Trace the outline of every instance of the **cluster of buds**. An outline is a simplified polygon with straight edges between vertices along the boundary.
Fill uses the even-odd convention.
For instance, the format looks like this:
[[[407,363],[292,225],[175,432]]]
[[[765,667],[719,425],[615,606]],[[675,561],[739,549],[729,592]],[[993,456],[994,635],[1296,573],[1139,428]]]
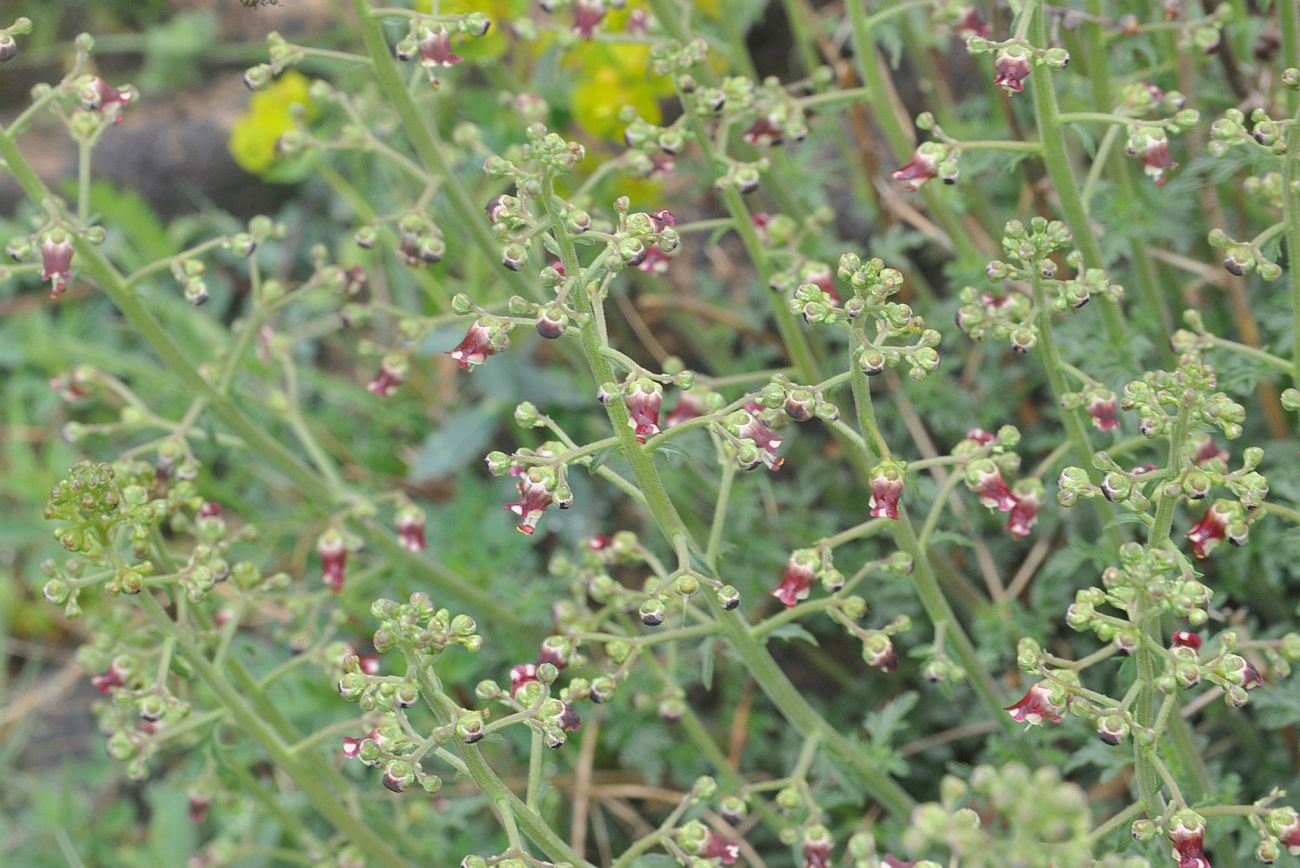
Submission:
[[[624,266],[634,267],[643,272],[658,274],[664,273],[670,260],[676,253],[680,245],[680,237],[675,229],[676,217],[671,211],[660,209],[650,212],[629,212],[629,203],[626,197],[621,197],[613,203],[617,216],[615,245],[619,259]]]
[[[729,108],[738,113],[744,109],[754,114],[754,120],[741,135],[748,144],[760,147],[778,146],[788,141],[799,142],[806,138],[809,132],[805,118],[805,112],[792,98],[784,86],[774,77],[767,78],[757,89],[750,80],[738,77],[724,84],[723,90],[727,95]]]
[[[850,287],[853,293],[841,302],[840,294],[825,285],[828,281],[804,283],[798,287],[789,303],[789,310],[810,325],[832,325],[850,330],[855,336],[854,360],[859,369],[870,376],[879,374],[906,361],[910,378],[917,383],[938,370],[940,358],[936,348],[940,341],[940,333],[927,327],[923,318],[914,314],[910,306],[891,300],[902,288],[902,274],[876,258],[864,261],[857,254],[847,253],[841,256],[836,273],[838,279]],[[867,337],[864,316],[875,322],[875,336]]]
[[[1215,228],[1208,235],[1208,242],[1212,247],[1224,251],[1222,263],[1226,271],[1236,276],[1243,276],[1252,271],[1257,272],[1263,280],[1274,281],[1282,275],[1282,267],[1264,253],[1259,243],[1253,240],[1241,241],[1234,239],[1221,229]]]
[[[1044,488],[1037,478],[1025,477],[1008,486],[1007,476],[1015,477],[1019,470],[1021,457],[1014,451],[1020,440],[1020,433],[1013,425],[1000,427],[996,434],[977,428],[971,429],[952,451],[953,456],[965,459],[964,483],[985,508],[1008,514],[1006,529],[1012,538],[1018,540],[1028,536],[1037,522],[1044,497]]]
[[[675,157],[681,153],[687,141],[683,117],[666,127],[654,125],[637,116],[630,107],[625,107],[623,118],[627,125],[624,131],[624,142],[628,149],[623,158],[624,163],[635,177],[645,178],[670,174],[675,170]]]
[[[813,387],[800,386],[791,382],[782,375],[778,375],[765,386],[759,396],[759,403],[771,410],[781,410],[794,422],[806,422],[816,418],[832,423],[839,418],[839,409],[834,403],[827,401],[821,391]]]
[[[994,58],[995,73],[994,84],[1005,89],[1008,94],[1014,95],[1023,92],[1024,83],[1036,66],[1058,72],[1066,67],[1070,59],[1067,51],[1059,47],[1039,48],[1019,39],[1014,39],[1003,42],[993,42],[981,35],[970,35],[966,41],[967,50],[972,55],[992,54]]]
[[[406,265],[415,268],[437,263],[442,259],[446,251],[446,246],[440,227],[434,222],[420,214],[406,214],[398,223],[398,233],[399,239],[398,250]],[[358,235],[358,241],[363,247],[372,244],[371,234]]]
[[[178,283],[182,286],[186,300],[194,306],[199,306],[207,302],[210,296],[205,278],[206,266],[202,260],[191,258],[184,258],[173,263],[170,271]]]
[[[888,857],[874,864],[875,842],[850,841],[850,854],[861,860],[853,865],[881,866],[950,864],[952,858],[978,853],[986,865],[1041,864],[1078,865],[1113,865],[1111,861],[1095,862],[1096,846],[1089,838],[1093,825],[1087,793],[1080,787],[1062,779],[1055,767],[1045,764],[1032,769],[1015,762],[998,767],[984,765],[973,768],[968,782],[949,774],[939,784],[939,801],[917,806],[902,837],[903,848],[911,854],[932,856],[937,862],[904,862]],[[1052,841],[1049,856],[1042,842]]]
[[[1105,270],[1083,267],[1082,255],[1076,249],[1069,252],[1065,260],[1075,273],[1072,278],[1058,278],[1058,267],[1054,254],[1072,244],[1072,235],[1064,223],[1035,216],[1027,226],[1017,219],[1007,222],[1001,242],[1005,259],[989,262],[986,275],[995,282],[1029,283],[1042,288],[1051,309],[1061,312],[1082,307],[1098,294],[1117,302],[1123,295],[1122,287],[1111,284]],[[957,313],[957,325],[975,341],[991,337],[1008,340],[1015,351],[1026,352],[1038,342],[1037,319],[1040,313],[1037,300],[1024,295],[1014,288],[1001,296],[967,287],[961,293],[962,306]]]
[[[373,646],[381,655],[393,649],[439,655],[450,645],[460,645],[475,654],[482,646],[482,638],[477,633],[477,625],[473,618],[463,614],[453,616],[446,608],[436,609],[427,594],[418,592],[410,595],[407,604],[385,599],[378,600],[371,606],[371,614],[381,623],[373,636]]]

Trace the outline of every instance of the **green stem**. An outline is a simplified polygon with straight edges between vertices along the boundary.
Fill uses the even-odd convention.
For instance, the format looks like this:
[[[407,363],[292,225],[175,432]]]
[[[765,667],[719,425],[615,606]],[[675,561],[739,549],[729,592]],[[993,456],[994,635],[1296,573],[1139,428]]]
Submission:
[[[1104,268],[1105,263],[1071,168],[1053,82],[1045,68],[1040,67],[1031,77],[1039,135],[1044,163],[1058,197],[1067,223],[1084,258],[1085,267]],[[1100,301],[1103,322],[1111,341],[1119,347],[1128,340],[1120,306],[1106,297]],[[1035,40],[1040,45],[1047,45],[1046,23],[1041,8],[1041,0],[1037,0],[1032,9],[1027,7],[1022,14],[1035,17]]]
[[[1291,293],[1293,320],[1293,338],[1291,379],[1294,385],[1300,386],[1300,198],[1293,191],[1300,159],[1300,113],[1298,111],[1287,136],[1287,146],[1283,174],[1283,196],[1288,262],[1288,280]],[[1291,9],[1292,25],[1296,27],[1294,19],[1297,15],[1293,4],[1284,2],[1280,6]],[[1297,96],[1296,92],[1290,92],[1290,99],[1294,102]]]
[[[259,744],[280,771],[292,778],[312,806],[356,846],[378,864],[390,866],[407,866],[407,862],[364,821],[354,816],[345,809],[338,796],[325,787],[316,771],[306,766],[295,756],[270,727],[246,702],[244,698],[212,665],[201,651],[183,634],[150,592],[139,595],[142,607],[152,622],[164,635],[175,639],[177,649],[243,732]]]
[[[569,861],[579,866],[591,866],[564,842],[536,812],[514,794],[487,764],[476,745],[462,745],[459,750],[466,772],[480,792],[495,805],[508,807],[519,828],[551,858]],[[448,713],[437,700],[443,695],[430,666],[424,663],[415,653],[407,652],[408,670],[414,674],[422,695],[440,725],[447,725],[451,719]]]

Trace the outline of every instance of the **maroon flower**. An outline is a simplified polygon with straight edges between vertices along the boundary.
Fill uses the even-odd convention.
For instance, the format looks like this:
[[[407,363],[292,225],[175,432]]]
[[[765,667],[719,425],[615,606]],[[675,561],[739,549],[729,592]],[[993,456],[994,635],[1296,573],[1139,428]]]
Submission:
[[[65,237],[60,236],[60,240],[56,242],[52,236],[47,236],[41,246],[43,265],[41,279],[51,284],[51,298],[59,298],[66,290],[71,274],[71,262],[74,252],[71,242]]]
[[[966,434],[966,439],[974,442],[980,445],[986,445],[994,440],[993,434],[981,428],[972,428]]]
[[[511,697],[515,696],[524,685],[531,683],[538,682],[537,673],[537,665],[532,663],[526,663],[513,666],[510,672],[511,690]]]
[[[1145,174],[1152,178],[1157,186],[1163,186],[1167,181],[1166,173],[1177,168],[1178,164],[1173,161],[1170,150],[1168,138],[1163,131],[1152,131],[1144,128],[1129,136],[1128,150],[1129,154],[1136,157],[1142,162]]]
[[[1226,535],[1229,517],[1226,513],[1220,511],[1220,503],[1216,503],[1208,509],[1202,519],[1185,535],[1192,542],[1194,553],[1197,558],[1205,559]]]
[[[1174,646],[1190,648],[1194,650],[1199,650],[1202,646],[1202,639],[1198,634],[1184,630],[1180,630],[1173,633],[1171,639]]]
[[[343,744],[342,751],[345,758],[350,759],[358,757],[362,743],[369,737],[355,737],[347,736],[343,738]]]
[[[1183,810],[1176,813],[1168,827],[1168,836],[1173,845],[1173,857],[1178,859],[1180,868],[1212,868],[1203,851],[1204,841],[1204,823],[1200,816],[1189,810]]]
[[[1059,723],[1066,704],[1066,699],[1063,693],[1048,686],[1042,681],[1031,687],[1019,702],[1004,708],[1016,722],[1026,722],[1032,725],[1040,725],[1044,722]]]
[[[750,440],[759,451],[759,458],[772,472],[777,470],[783,465],[783,458],[777,457],[775,453],[784,440],[777,436],[757,414],[761,407],[751,403],[739,416],[744,416],[743,420],[738,419],[735,433],[741,440]]]
[[[871,517],[883,517],[895,520],[900,518],[898,507],[904,485],[904,468],[898,461],[886,460],[876,465],[869,479],[871,493],[869,504]]]
[[[412,505],[401,509],[396,518],[395,524],[399,540],[405,549],[414,553],[424,551],[427,547],[425,536],[426,519],[422,511]]]
[[[91,680],[92,685],[101,693],[108,694],[111,689],[125,685],[125,674],[114,660],[104,672],[93,676]]]
[[[1010,93],[1015,94],[1022,93],[1024,86],[1024,82],[1030,73],[1031,68],[1029,59],[1022,48],[1000,50],[995,59],[996,76],[993,83],[1004,88]]]
[[[793,553],[785,566],[779,586],[771,595],[777,598],[788,608],[809,597],[811,586],[815,578],[816,555],[809,550],[800,550]]]
[[[446,354],[452,357],[463,370],[470,370],[501,350],[505,342],[500,340],[501,334],[500,328],[480,318],[471,326],[462,342]]]
[[[647,246],[645,255],[635,267],[644,273],[665,274],[672,259],[663,251],[658,244]]]
[[[83,369],[75,369],[67,373],[56,375],[49,380],[50,388],[57,392],[64,402],[71,403],[86,397],[89,393],[87,386],[89,378]]]
[[[569,703],[562,703],[560,712],[551,718],[552,722],[564,732],[575,732],[580,730],[581,726],[581,718]]]
[[[1211,436],[1205,435],[1201,441],[1194,459],[1195,463],[1200,465],[1216,458],[1226,463],[1230,456],[1228,452],[1219,448]]]
[[[904,187],[910,192],[914,192],[927,181],[938,177],[938,157],[928,149],[923,146],[915,150],[911,159],[907,164],[892,172],[891,176],[894,180],[906,182]]]
[[[211,804],[211,800],[208,796],[194,792],[190,792],[187,799],[188,803],[187,814],[190,820],[196,823],[202,823],[206,817]]]
[[[991,25],[983,20],[978,9],[973,6],[966,6],[958,10],[957,17],[954,27],[957,34],[963,38],[977,37],[986,38],[991,34]]]
[[[758,146],[770,146],[782,144],[782,129],[774,120],[774,115],[769,115],[760,116],[744,133],[743,138],[748,144]]]
[[[1235,683],[1239,682],[1242,687],[1248,689],[1263,685],[1264,681],[1258,669],[1248,660],[1237,655],[1231,655],[1224,660],[1225,669],[1231,677],[1230,680]]]
[[[1283,816],[1278,816],[1284,812],[1275,811],[1274,829],[1281,844],[1287,847],[1291,855],[1300,855],[1300,815],[1293,810]]]
[[[614,540],[612,536],[601,534],[597,534],[588,541],[588,547],[590,551],[595,552],[601,551],[613,544]]]
[[[704,415],[706,409],[702,401],[691,390],[680,393],[679,399],[675,407],[665,418],[665,428],[671,428],[688,420]]]
[[[825,827],[817,824],[805,831],[803,838],[803,868],[831,868],[831,856],[834,843]]]
[[[347,553],[346,544],[341,534],[333,530],[328,530],[318,540],[316,550],[322,565],[322,581],[336,593],[340,592],[344,583]]]
[[[817,263],[809,270],[805,271],[803,278],[804,283],[812,284],[830,297],[831,303],[838,306],[842,303],[842,298],[835,285],[833,275],[829,267],[822,263]]]
[[[751,222],[757,233],[761,241],[765,244],[770,243],[770,237],[768,231],[768,227],[772,219],[770,214],[766,212],[754,212],[751,218]]]
[[[534,468],[521,476],[518,483],[519,501],[509,504],[504,507],[522,519],[517,526],[518,530],[526,535],[533,535],[538,521],[554,500],[553,491],[546,473],[539,468]]]
[[[114,123],[120,123],[123,118],[121,111],[134,102],[136,97],[135,88],[125,87],[121,90],[114,88],[100,77],[93,77],[81,92],[83,108],[89,111],[98,110],[105,114],[114,113]]]
[[[629,385],[625,397],[625,401],[629,414],[629,423],[633,430],[638,443],[644,444],[649,437],[660,433],[659,416],[662,404],[662,387],[650,380],[642,378],[634,381]]]
[[[1037,521],[1039,510],[1042,504],[1041,497],[1033,493],[1029,493],[1015,497],[1015,504],[1009,512],[1006,528],[1012,539],[1017,540],[1022,539],[1030,534],[1033,527]]]
[[[407,367],[404,361],[399,358],[386,358],[381,361],[379,370],[375,377],[366,385],[369,392],[381,397],[387,397],[405,382]]]
[[[359,669],[363,674],[372,676],[378,675],[380,671],[381,661],[379,655],[368,655],[356,654],[357,661]]]
[[[1117,415],[1118,405],[1114,394],[1107,390],[1099,389],[1093,391],[1089,396],[1086,406],[1087,413],[1092,418],[1093,424],[1097,429],[1104,431],[1117,429],[1120,425]]]
[[[1003,512],[1008,512],[1015,508],[1017,501],[1006,484],[1000,469],[991,460],[983,459],[969,464],[966,471],[966,484],[979,499],[983,506]]]
[[[221,506],[217,501],[205,500],[198,509],[197,514],[198,518],[214,518],[223,516],[223,510]]]
[[[419,50],[421,57],[421,64],[426,67],[450,67],[463,62],[464,58],[452,52],[450,35],[445,28],[440,27],[428,31],[419,42]]]
[[[718,859],[724,865],[734,865],[739,857],[739,846],[737,841],[723,837],[711,830],[705,848],[699,855],[705,859]]]
[[[590,40],[594,37],[595,28],[600,24],[606,15],[606,9],[604,3],[599,0],[577,0],[575,7],[575,18],[572,30],[583,38]]]

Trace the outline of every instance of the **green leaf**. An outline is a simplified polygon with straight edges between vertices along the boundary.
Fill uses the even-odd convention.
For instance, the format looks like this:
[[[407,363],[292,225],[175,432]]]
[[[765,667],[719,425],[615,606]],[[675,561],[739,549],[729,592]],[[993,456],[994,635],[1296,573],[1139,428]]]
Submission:
[[[769,634],[770,638],[786,640],[797,639],[801,639],[815,646],[820,645],[815,636],[799,624],[791,623],[778,627]]]
[[[699,644],[699,652],[701,656],[701,685],[711,691],[713,683],[714,659],[713,651],[714,637],[709,637]]]
[[[484,401],[465,412],[457,414],[446,424],[432,431],[426,438],[408,472],[408,480],[419,480],[449,475],[482,456],[498,426],[500,406],[490,401]]]
[[[919,694],[914,691],[909,691],[888,702],[877,711],[869,712],[864,719],[864,726],[875,744],[888,745],[892,740],[893,735],[904,723],[906,717],[919,701]]]

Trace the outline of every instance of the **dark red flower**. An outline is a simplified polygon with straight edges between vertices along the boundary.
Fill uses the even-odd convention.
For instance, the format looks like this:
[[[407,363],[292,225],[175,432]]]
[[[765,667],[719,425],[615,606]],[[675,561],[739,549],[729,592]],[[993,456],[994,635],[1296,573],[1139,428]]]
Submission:
[[[1226,463],[1230,456],[1228,452],[1219,448],[1211,436],[1205,435],[1201,441],[1197,452],[1194,459],[1196,464],[1201,465],[1213,459],[1217,458]]]
[[[626,392],[625,401],[629,414],[629,423],[633,429],[637,442],[644,444],[649,437],[660,433],[659,416],[662,404],[662,388],[651,380],[642,379],[631,382]]]
[[[46,237],[41,246],[43,266],[41,277],[42,281],[49,282],[51,287],[51,298],[58,298],[66,291],[71,275],[71,261],[75,252],[71,243],[66,237],[56,242],[52,237]]]
[[[1032,725],[1040,725],[1045,722],[1059,723],[1066,704],[1066,699],[1063,692],[1055,690],[1041,682],[1032,686],[1019,702],[1004,708],[1016,722],[1026,722]]]
[[[898,507],[904,485],[904,473],[902,465],[895,461],[888,460],[876,465],[869,479],[871,493],[869,503],[871,516],[899,520],[900,516]]]
[[[99,77],[94,77],[81,91],[83,107],[89,111],[98,110],[106,114],[115,113],[114,123],[119,123],[124,119],[121,110],[134,103],[136,96],[134,88],[128,87],[118,90]]]
[[[187,814],[190,820],[197,823],[201,823],[206,817],[211,804],[211,800],[208,796],[198,793],[190,792],[187,799],[188,803]]]
[[[511,689],[511,696],[516,695],[523,686],[529,683],[538,682],[536,664],[530,663],[515,665],[510,671]]]
[[[91,677],[92,686],[101,693],[108,694],[112,688],[125,686],[125,674],[114,661],[104,672]]]
[[[427,547],[425,536],[426,519],[422,511],[412,506],[400,510],[396,518],[395,524],[399,540],[407,550],[414,553],[424,551]]]
[[[772,596],[776,597],[787,607],[792,607],[809,596],[811,586],[815,578],[815,570],[816,558],[814,554],[806,550],[795,551],[786,563],[779,586],[772,592]]]
[[[1117,429],[1120,425],[1117,415],[1118,405],[1115,395],[1107,390],[1096,390],[1090,394],[1086,407],[1087,412],[1096,428],[1103,431]]]
[[[590,40],[594,37],[595,28],[602,22],[606,15],[606,9],[604,3],[599,0],[578,0],[575,4],[575,18],[572,30],[583,38]]]
[[[972,428],[966,434],[966,439],[973,441],[978,444],[985,445],[992,442],[995,439],[993,434],[981,428]]]
[[[520,477],[518,484],[519,501],[506,505],[506,509],[522,519],[517,526],[518,530],[526,535],[533,535],[537,522],[554,500],[553,492],[544,473],[535,468]]]
[[[985,507],[1008,513],[1016,506],[1017,501],[1007,486],[1000,470],[991,460],[980,460],[968,466],[966,474],[967,485]]]
[[[361,746],[367,737],[352,737],[348,736],[343,738],[343,743],[342,750],[344,757],[350,759],[355,758],[359,755]]]
[[[462,342],[446,354],[452,357],[463,370],[470,370],[475,366],[483,363],[486,358],[499,352],[502,346],[497,339],[497,327],[485,324],[482,319],[472,324]]]
[[[380,397],[387,397],[405,382],[406,372],[406,365],[402,362],[392,359],[385,358],[381,363],[378,373],[367,385],[368,391]]]
[[[739,844],[734,840],[725,838],[711,830],[706,845],[700,856],[705,859],[718,859],[724,865],[734,865],[739,857]]]
[[[735,433],[740,439],[751,441],[759,451],[759,459],[772,471],[778,470],[783,465],[783,458],[777,457],[775,453],[784,440],[772,431],[757,413],[760,408],[756,405],[751,404],[745,413],[745,420],[739,423]]]
[[[1006,528],[1012,539],[1019,540],[1029,535],[1037,520],[1042,501],[1040,497],[1031,493],[1015,497],[1015,504],[1009,512]]]
[[[964,38],[976,37],[987,38],[991,32],[991,25],[983,20],[978,9],[973,6],[966,6],[958,10],[958,16],[954,28],[957,34]]]
[[[426,67],[449,67],[463,62],[464,58],[452,52],[450,33],[444,28],[440,27],[436,29],[430,29],[419,42],[419,50],[421,57],[421,64]]]
[[[938,177],[938,160],[936,155],[923,148],[918,148],[908,163],[891,173],[891,177],[895,180],[905,182],[905,188],[909,191],[915,191],[927,181]]]
[[[1204,841],[1204,823],[1200,816],[1189,810],[1182,810],[1175,814],[1168,828],[1168,836],[1173,845],[1173,856],[1178,859],[1180,868],[1212,868],[1203,851]]]
[[[1184,630],[1174,631],[1171,638],[1173,645],[1198,650],[1202,647],[1202,639],[1198,634]]]
[[[1226,535],[1229,517],[1220,511],[1218,502],[1208,509],[1200,521],[1187,532],[1186,536],[1192,543],[1194,552],[1197,558],[1206,558]]]
[[[322,565],[322,581],[336,593],[340,592],[344,584],[347,553],[346,543],[339,533],[331,530],[322,535],[318,540],[316,549]]]
[[[765,115],[760,117],[743,133],[743,138],[748,144],[758,146],[770,146],[782,144],[782,128],[775,123],[772,115]]]
[[[1023,49],[1018,49],[1014,51],[1003,49],[997,53],[995,60],[996,77],[993,84],[1003,87],[1010,93],[1017,94],[1023,92],[1024,82],[1031,70],[1030,62]]]
[[[706,408],[697,396],[690,391],[680,393],[679,399],[675,407],[665,418],[665,428],[671,428],[689,419],[696,418],[704,415]]]

